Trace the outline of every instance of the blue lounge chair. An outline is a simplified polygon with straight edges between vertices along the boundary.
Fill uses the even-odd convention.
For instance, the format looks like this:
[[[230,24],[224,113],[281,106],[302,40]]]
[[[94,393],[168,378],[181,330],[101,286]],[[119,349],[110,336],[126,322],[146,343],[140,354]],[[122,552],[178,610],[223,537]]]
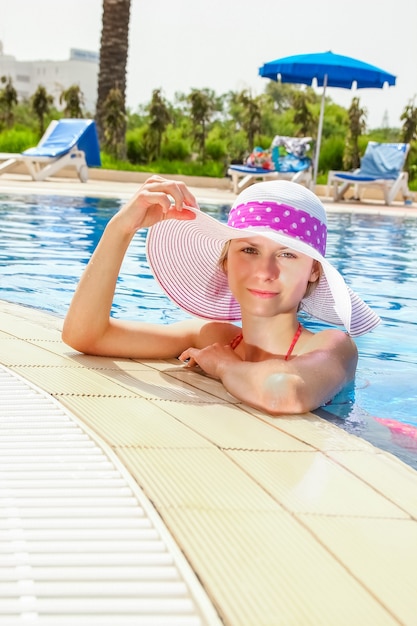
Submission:
[[[251,184],[257,181],[266,180],[274,180],[278,178],[277,173],[274,169],[265,169],[260,167],[245,165],[231,165],[228,169],[228,174],[231,178],[233,190],[234,193],[237,194]]]
[[[369,141],[359,169],[352,172],[330,171],[328,175],[328,190],[333,185],[333,201],[341,201],[350,187],[354,186],[354,198],[361,200],[365,189],[371,187],[376,187],[382,190],[386,206],[390,205],[400,192],[406,202],[412,197],[408,187],[408,173],[403,171],[404,164],[409,150],[409,144],[401,143],[380,143]]]
[[[246,187],[255,182],[261,180],[273,180],[282,179],[300,183],[310,186],[312,179],[312,163],[310,157],[305,155],[310,146],[312,138],[308,137],[304,138],[296,138],[281,136],[276,136],[272,143],[270,153],[271,151],[272,168],[267,169],[250,165],[231,165],[228,169],[228,174],[231,178],[232,182],[233,192],[237,194]],[[280,145],[285,148],[285,154],[281,155],[279,149]]]
[[[67,166],[75,167],[80,180],[85,183],[88,179],[88,167],[101,166],[99,146],[95,122],[89,119],[60,119],[51,122],[37,146],[29,149],[19,154],[0,154],[0,160],[4,161],[0,166],[0,174],[12,168],[19,163],[24,163],[33,180],[42,181]]]

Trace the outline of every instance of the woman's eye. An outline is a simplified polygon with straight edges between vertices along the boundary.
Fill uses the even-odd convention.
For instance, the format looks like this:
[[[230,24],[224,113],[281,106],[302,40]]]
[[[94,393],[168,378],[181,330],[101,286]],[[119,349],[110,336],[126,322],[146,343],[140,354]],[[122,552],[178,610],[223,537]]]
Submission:
[[[292,252],[284,251],[280,254],[281,257],[288,258],[296,258],[296,257]]]
[[[256,248],[252,247],[246,247],[242,249],[242,252],[249,254],[256,254],[257,252]]]

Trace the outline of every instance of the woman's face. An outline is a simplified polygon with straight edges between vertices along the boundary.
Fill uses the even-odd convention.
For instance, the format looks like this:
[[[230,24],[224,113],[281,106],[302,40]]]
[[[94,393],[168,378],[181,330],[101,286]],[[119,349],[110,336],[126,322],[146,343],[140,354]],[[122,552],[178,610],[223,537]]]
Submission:
[[[309,282],[315,282],[319,277],[319,265],[309,257],[261,236],[250,236],[246,238],[231,240],[226,261],[224,265],[228,278],[229,286],[234,296],[241,306],[242,311],[262,316],[271,316],[283,313],[296,312],[300,302],[304,296]]]

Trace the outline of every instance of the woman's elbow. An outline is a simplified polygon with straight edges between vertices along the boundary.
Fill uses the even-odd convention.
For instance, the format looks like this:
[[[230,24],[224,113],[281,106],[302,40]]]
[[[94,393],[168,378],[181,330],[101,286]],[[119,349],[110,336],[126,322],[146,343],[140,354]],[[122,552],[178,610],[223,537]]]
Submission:
[[[269,377],[265,384],[261,400],[262,407],[264,411],[273,416],[278,416],[286,414],[300,414],[308,412],[316,408],[313,404],[312,400],[307,392],[305,382],[296,374],[278,373]]]
[[[64,343],[73,349],[79,352],[87,354],[94,354],[94,343],[91,337],[90,333],[81,332],[79,329],[74,329],[70,323],[69,324],[65,319],[61,335],[61,338]]]
[[[88,346],[82,341],[71,335],[71,333],[67,333],[64,328],[61,334],[62,341],[68,346],[73,349],[77,351],[85,354],[89,353]]]

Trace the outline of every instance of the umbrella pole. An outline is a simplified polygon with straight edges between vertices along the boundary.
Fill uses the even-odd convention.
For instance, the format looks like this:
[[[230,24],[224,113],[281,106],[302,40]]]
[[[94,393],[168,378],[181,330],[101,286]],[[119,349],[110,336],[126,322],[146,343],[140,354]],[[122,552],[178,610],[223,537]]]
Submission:
[[[321,141],[323,125],[324,112],[325,102],[325,97],[328,77],[325,73],[323,81],[323,91],[321,103],[317,136],[317,140],[316,145],[314,162],[313,181],[313,190],[315,186],[317,179],[319,160]]]

